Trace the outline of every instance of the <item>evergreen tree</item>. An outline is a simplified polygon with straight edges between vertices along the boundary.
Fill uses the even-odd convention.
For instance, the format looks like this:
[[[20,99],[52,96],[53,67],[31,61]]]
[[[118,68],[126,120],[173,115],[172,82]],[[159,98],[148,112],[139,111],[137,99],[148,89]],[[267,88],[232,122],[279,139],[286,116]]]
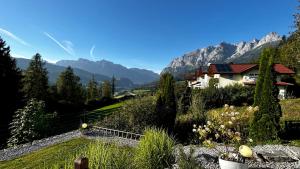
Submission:
[[[256,83],[254,99],[254,106],[256,106],[260,103],[261,99],[262,89],[264,81],[266,69],[269,55],[270,55],[270,50],[272,49],[267,48],[265,49],[264,49],[260,56],[259,73],[258,79],[257,79]]]
[[[112,94],[112,87],[109,81],[104,81],[102,85],[102,97],[111,98]]]
[[[80,82],[80,78],[74,74],[73,70],[71,67],[67,67],[65,71],[61,73],[57,81],[57,85],[56,83],[57,88],[57,92],[61,100],[63,100],[72,104],[80,105],[84,103],[84,92],[82,86],[82,85]]]
[[[46,101],[48,96],[48,75],[47,77],[48,72],[47,71],[45,67],[44,69],[45,63],[42,59],[41,55],[37,53],[38,54],[34,55],[29,65],[29,66],[25,72],[25,77],[24,75],[23,81],[24,87],[23,85],[23,90],[27,99],[36,98],[37,100],[41,100]]]
[[[49,129],[49,120],[47,120],[47,116],[45,110],[45,105],[44,101],[38,101],[35,99],[30,99],[27,103],[25,107],[16,111],[12,122],[10,127],[11,131],[11,136],[8,141],[8,146],[12,146],[33,141],[34,140],[39,139],[44,135],[46,134],[47,130],[48,127]]]
[[[112,83],[111,87],[112,91],[112,96],[114,96],[115,92],[115,82],[116,80],[113,74],[112,80],[111,84]]]
[[[100,96],[100,95],[98,87],[98,83],[95,81],[94,76],[93,76],[91,80],[89,82],[87,88],[87,101],[94,100],[101,97]]]
[[[257,103],[259,107],[259,111],[255,113],[254,118],[252,122],[250,131],[251,137],[258,141],[271,140],[278,138],[278,133],[280,129],[279,121],[281,116],[281,109],[278,98],[278,89],[275,85],[276,81],[276,75],[273,69],[273,60],[276,53],[276,49],[269,49],[269,54],[267,55],[268,61],[264,75],[264,79],[262,87],[262,91],[260,96],[261,98],[259,103]]]
[[[173,130],[175,122],[176,116],[176,100],[174,90],[174,80],[172,75],[168,73],[164,73],[166,74],[161,75],[160,82],[159,90],[158,92],[156,108],[158,125],[163,128],[168,130],[170,132]]]
[[[185,82],[185,88],[183,92],[178,100],[178,106],[177,113],[179,114],[183,114],[187,113],[191,104],[191,93],[192,91],[190,87],[189,88],[187,82]]]
[[[13,115],[17,108],[20,106],[22,98],[21,87],[21,71],[16,67],[16,63],[15,59],[11,57],[10,52],[10,48],[6,46],[6,43],[0,38],[0,105],[1,109],[0,112],[1,116],[0,121],[0,149],[4,148],[9,135],[9,124],[12,120]]]

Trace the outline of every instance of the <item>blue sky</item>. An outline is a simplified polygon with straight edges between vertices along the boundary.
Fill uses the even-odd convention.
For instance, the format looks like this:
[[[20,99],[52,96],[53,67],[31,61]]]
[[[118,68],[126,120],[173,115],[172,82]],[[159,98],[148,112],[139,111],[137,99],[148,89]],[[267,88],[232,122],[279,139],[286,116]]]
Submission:
[[[270,32],[276,32],[282,35],[286,35],[292,30],[293,20],[293,15],[296,11],[297,1],[293,0],[0,0],[1,5],[0,26],[0,36],[10,45],[13,56],[31,58],[35,53],[39,52],[45,60],[52,62],[63,59],[70,59],[85,58],[91,60],[99,60],[104,59],[130,67],[144,68],[158,72],[168,65],[173,58],[180,56],[187,52],[210,45],[215,45],[223,41],[235,43],[242,40],[247,41],[261,37]]]

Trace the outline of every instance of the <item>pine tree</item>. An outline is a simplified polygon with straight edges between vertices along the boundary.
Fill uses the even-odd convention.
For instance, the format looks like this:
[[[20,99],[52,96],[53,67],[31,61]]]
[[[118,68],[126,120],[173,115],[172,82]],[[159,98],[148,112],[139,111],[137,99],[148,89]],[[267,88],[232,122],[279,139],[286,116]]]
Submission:
[[[266,69],[267,64],[269,55],[270,54],[270,50],[271,49],[268,48],[264,49],[260,56],[259,73],[258,79],[257,79],[256,83],[254,99],[254,106],[257,106],[260,102],[261,100],[262,88],[264,81]]]
[[[175,122],[176,116],[176,100],[174,90],[174,80],[172,75],[168,73],[161,75],[160,82],[159,92],[158,92],[156,108],[157,116],[157,121],[159,126],[169,131],[170,132],[173,130]]]
[[[48,96],[48,73],[45,67],[45,63],[42,59],[41,55],[37,53],[38,54],[34,55],[29,65],[29,66],[25,72],[25,77],[24,75],[23,81],[24,87],[23,85],[23,90],[27,99],[36,98],[34,99],[46,101]]]
[[[87,101],[94,100],[98,98],[100,98],[100,93],[98,88],[98,84],[95,80],[93,75],[92,78],[89,82],[87,88]]]
[[[10,54],[10,48],[6,46],[6,43],[0,38],[0,105],[1,109],[0,112],[1,116],[0,121],[0,149],[4,148],[6,146],[6,142],[9,136],[9,124],[12,120],[13,115],[17,108],[20,107],[22,98],[21,87],[21,71],[16,67],[16,63],[15,59],[12,58]]]
[[[84,103],[84,92],[82,86],[82,85],[80,82],[80,78],[74,74],[73,70],[71,67],[67,67],[65,71],[61,73],[57,81],[57,85],[56,83],[57,88],[57,92],[61,100],[63,100],[72,104],[80,105]]]
[[[11,132],[11,136],[8,141],[8,146],[12,146],[33,141],[34,140],[41,138],[45,133],[47,127],[50,127],[46,124],[49,122],[46,118],[45,105],[44,101],[38,101],[35,99],[30,99],[27,103],[25,107],[16,111],[14,115],[12,123],[10,125]]]
[[[102,97],[111,98],[112,94],[112,87],[109,81],[104,81],[102,85]]]
[[[111,87],[112,91],[112,96],[114,96],[115,92],[115,82],[116,80],[113,74],[112,80],[111,84],[112,83]]]
[[[260,101],[256,104],[259,106],[259,111],[255,113],[254,118],[251,124],[250,134],[252,138],[258,141],[263,141],[277,139],[278,137],[278,133],[280,129],[279,121],[281,116],[281,109],[278,98],[278,89],[275,85],[276,81],[276,75],[273,69],[273,60],[276,53],[276,49],[269,49],[268,56],[267,54],[268,61],[266,65],[266,69],[264,73],[264,77],[261,94],[260,95],[256,95],[261,97]]]
[[[191,104],[191,91],[192,93],[190,86],[189,88],[187,82],[185,82],[185,88],[183,92],[178,100],[178,106],[177,113],[179,114],[183,114],[187,113]]]

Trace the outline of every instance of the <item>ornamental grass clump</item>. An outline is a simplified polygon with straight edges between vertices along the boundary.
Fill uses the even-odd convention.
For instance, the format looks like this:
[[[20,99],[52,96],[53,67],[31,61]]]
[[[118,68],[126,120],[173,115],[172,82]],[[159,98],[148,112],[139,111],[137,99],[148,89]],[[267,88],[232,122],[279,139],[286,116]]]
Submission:
[[[174,153],[173,155],[174,150],[174,146],[175,144],[174,140],[170,137],[168,135],[164,130],[158,129],[146,129],[144,137],[141,139],[136,150],[134,161],[135,161],[135,167],[137,168],[152,169],[159,169],[170,168],[174,162],[175,160]]]
[[[193,132],[197,134],[201,143],[206,147],[213,148],[220,153],[220,158],[226,160],[234,161],[239,162],[244,162],[245,157],[248,158],[252,156],[252,152],[250,148],[244,144],[251,143],[252,139],[246,137],[241,135],[241,131],[243,130],[243,113],[247,113],[251,112],[252,113],[258,110],[258,107],[254,107],[254,108],[250,106],[246,111],[242,113],[235,111],[234,106],[230,106],[226,104],[224,107],[223,113],[221,113],[221,118],[216,118],[209,121],[204,125],[198,125],[200,126],[194,125],[193,128]],[[224,144],[225,148],[223,151],[216,148],[216,145],[219,143]],[[233,150],[230,149],[231,145],[233,148]]]

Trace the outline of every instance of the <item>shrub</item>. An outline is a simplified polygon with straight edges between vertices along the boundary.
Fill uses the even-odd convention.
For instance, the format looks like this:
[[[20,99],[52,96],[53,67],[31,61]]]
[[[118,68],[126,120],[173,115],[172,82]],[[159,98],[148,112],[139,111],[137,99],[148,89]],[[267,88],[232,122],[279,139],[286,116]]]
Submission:
[[[177,141],[178,141],[183,144],[189,144],[197,142],[197,140],[192,130],[190,130],[192,125],[195,124],[202,124],[206,121],[204,117],[199,114],[189,112],[188,114],[184,114],[179,116],[177,116],[174,130],[174,135]]]
[[[42,101],[38,101],[35,99],[30,99],[27,103],[25,107],[16,111],[12,121],[10,125],[11,132],[11,136],[8,141],[8,146],[13,146],[19,144],[30,142],[37,139],[41,138],[44,136],[48,136],[45,134],[49,133],[50,129],[51,129],[50,124],[51,118],[55,117],[48,114],[45,111],[45,103]]]
[[[151,96],[146,96],[148,97],[144,97],[130,100],[126,101],[119,111],[118,112],[114,112],[111,116],[106,117],[100,124],[103,126],[117,129],[122,130],[130,131],[138,133],[142,133],[146,127],[155,126],[156,126],[156,113],[155,108],[156,102],[155,97]]]
[[[154,169],[162,169],[166,168],[171,167],[171,166],[175,159],[173,154],[173,150],[175,143],[173,139],[169,137],[167,133],[163,130],[157,129],[147,129],[145,132],[145,136],[141,139],[139,144],[137,148],[136,147],[136,152],[134,161],[137,168]]]
[[[197,113],[203,114],[206,111],[210,109],[222,107],[224,104],[228,104],[236,106],[246,105],[250,105],[253,103],[254,87],[248,86],[244,86],[237,84],[233,85],[227,86],[223,88],[217,88],[211,85],[210,87],[204,89],[198,90],[194,90],[192,93],[192,102],[190,107],[190,111]]]

